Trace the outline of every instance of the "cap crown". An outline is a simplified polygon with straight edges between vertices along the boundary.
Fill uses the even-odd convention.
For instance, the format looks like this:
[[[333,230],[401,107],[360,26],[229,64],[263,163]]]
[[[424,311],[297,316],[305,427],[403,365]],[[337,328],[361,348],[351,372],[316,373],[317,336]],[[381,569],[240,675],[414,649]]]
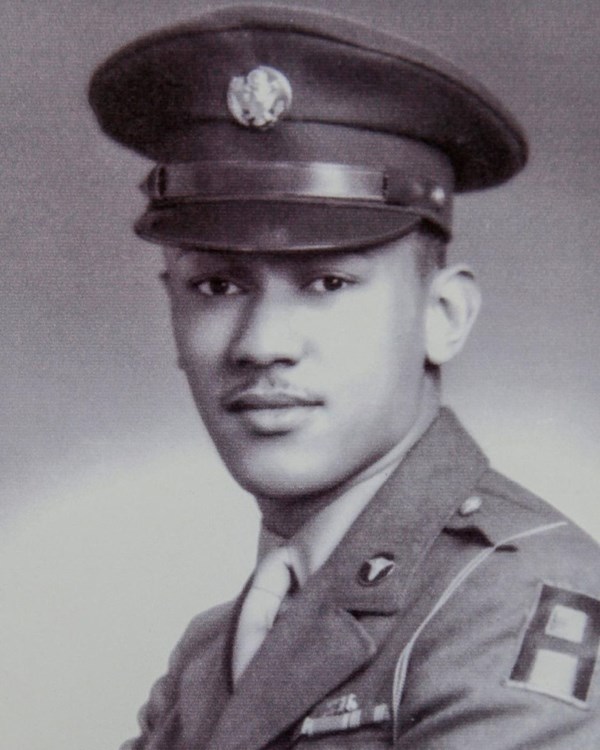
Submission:
[[[239,213],[239,199],[309,205],[315,217],[324,206],[343,209],[344,223],[353,215],[346,209],[354,207],[362,224],[369,206],[383,225],[369,230],[374,242],[397,231],[406,232],[406,216],[425,218],[449,233],[451,193],[498,185],[519,171],[527,160],[527,144],[519,124],[485,88],[449,63],[407,41],[331,15],[270,6],[245,6],[208,12],[194,22],[142,38],[113,55],[95,72],[90,85],[89,99],[103,130],[116,140],[168,168],[161,173],[172,192],[156,194],[156,181],[149,187],[154,209],[167,209],[179,202],[188,224],[194,224],[191,203],[204,215],[192,234],[208,223],[207,204],[234,202]],[[350,186],[340,194],[304,189],[295,177],[281,186],[273,177],[273,190],[256,194],[266,174],[247,180],[252,165],[277,165],[276,174],[282,174],[281,165],[334,165],[333,179]],[[208,194],[197,189],[206,174],[220,175],[219,165],[226,165],[230,181],[232,165],[240,165],[242,192],[220,189]],[[348,176],[343,167],[372,171],[368,189],[362,185],[360,175]],[[192,177],[170,165],[200,164]],[[335,237],[320,244],[337,246]],[[221,221],[215,213],[210,222]]]

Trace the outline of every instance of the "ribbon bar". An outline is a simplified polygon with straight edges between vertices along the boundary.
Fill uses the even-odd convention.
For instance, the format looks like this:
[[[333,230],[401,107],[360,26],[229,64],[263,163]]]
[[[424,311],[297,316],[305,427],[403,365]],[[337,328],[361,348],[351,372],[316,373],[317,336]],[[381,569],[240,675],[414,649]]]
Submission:
[[[306,717],[299,730],[298,737],[303,736],[309,737],[347,731],[351,731],[360,727],[381,724],[389,722],[391,718],[390,710],[388,704],[380,704],[335,715],[318,717]]]

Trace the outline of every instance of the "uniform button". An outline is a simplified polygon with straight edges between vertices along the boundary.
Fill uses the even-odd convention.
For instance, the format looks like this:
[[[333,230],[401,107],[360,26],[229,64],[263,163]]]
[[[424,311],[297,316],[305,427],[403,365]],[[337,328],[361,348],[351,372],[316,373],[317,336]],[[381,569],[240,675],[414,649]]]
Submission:
[[[468,516],[480,510],[482,504],[482,500],[480,496],[473,495],[466,499],[461,505],[459,509],[460,516]]]

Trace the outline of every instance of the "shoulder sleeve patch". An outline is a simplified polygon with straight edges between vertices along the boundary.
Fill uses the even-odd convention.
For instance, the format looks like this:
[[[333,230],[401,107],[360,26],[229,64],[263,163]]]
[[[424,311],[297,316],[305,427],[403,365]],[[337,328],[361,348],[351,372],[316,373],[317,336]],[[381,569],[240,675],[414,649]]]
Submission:
[[[587,706],[593,673],[598,659],[600,643],[600,600],[574,591],[543,584],[534,610],[528,622],[517,658],[507,684],[513,686],[545,694],[583,708]]]

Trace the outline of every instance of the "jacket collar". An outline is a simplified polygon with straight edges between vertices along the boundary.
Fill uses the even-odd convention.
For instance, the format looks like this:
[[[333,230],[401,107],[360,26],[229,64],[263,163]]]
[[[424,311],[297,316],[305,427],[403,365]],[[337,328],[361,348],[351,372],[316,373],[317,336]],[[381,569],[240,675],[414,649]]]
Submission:
[[[392,615],[402,607],[413,572],[420,566],[429,549],[487,468],[487,460],[450,411],[442,409],[433,424],[362,513],[327,562],[292,600],[269,635],[268,641],[248,667],[221,716],[208,748],[214,750],[259,750],[305,715],[311,707],[374,657],[383,645],[382,629],[369,631],[354,616],[355,612]],[[359,582],[358,573],[364,561],[382,554],[392,556],[396,567],[376,585],[367,587]]]
[[[331,558],[323,573],[329,582],[329,591],[343,607],[350,610],[392,613],[401,608],[409,581],[437,537],[456,514],[458,507],[470,493],[488,467],[488,461],[449,409],[442,408],[437,418],[419,442],[414,445],[396,471],[361,515]],[[366,587],[359,582],[358,572],[364,561],[383,554],[393,557],[395,564],[393,571],[376,586]]]

